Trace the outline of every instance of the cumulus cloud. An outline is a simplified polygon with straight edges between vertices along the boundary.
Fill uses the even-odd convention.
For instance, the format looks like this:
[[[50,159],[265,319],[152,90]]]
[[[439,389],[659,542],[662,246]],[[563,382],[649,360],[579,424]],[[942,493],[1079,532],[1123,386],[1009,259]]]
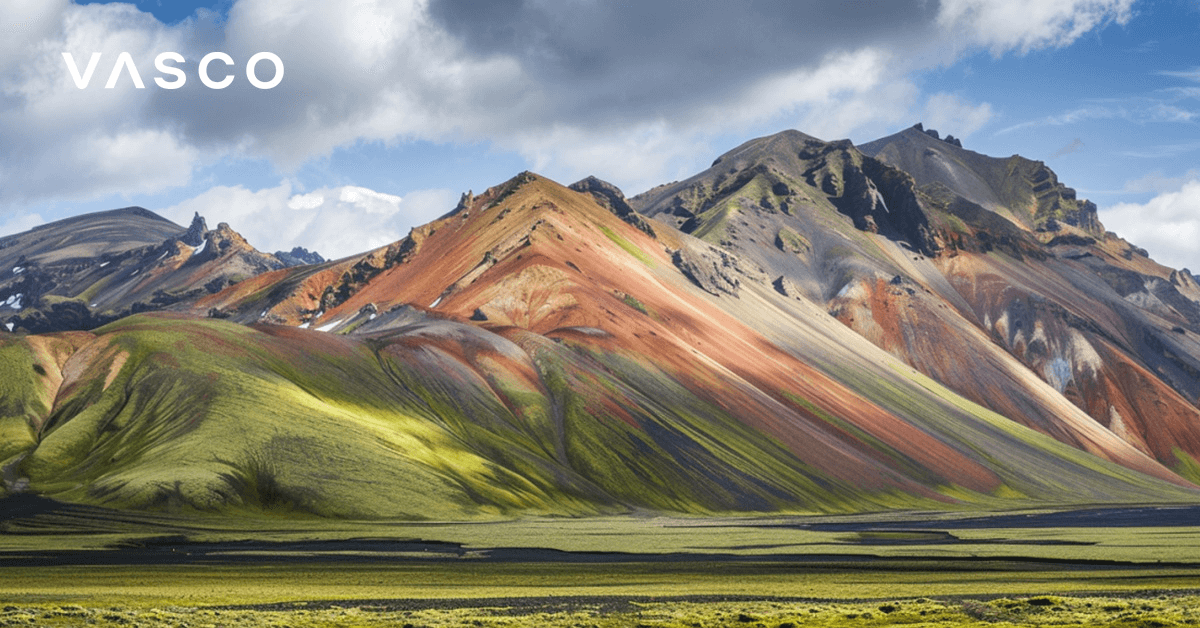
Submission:
[[[140,113],[145,107],[145,90],[134,89],[126,74],[122,76],[129,88],[102,89],[120,52],[129,52],[138,62],[140,73],[149,74],[156,50],[183,45],[182,29],[166,29],[151,16],[139,12],[131,5],[98,5],[86,8],[63,2],[18,2],[13,12],[6,6],[0,29],[16,36],[15,42],[0,36],[0,94],[0,137],[5,138],[0,160],[0,203],[57,199],[81,199],[117,192],[131,194],[153,191],[186,183],[201,153],[191,142],[174,131],[169,120],[148,119]],[[80,91],[68,77],[63,51],[75,52],[82,72],[93,51],[102,53],[89,90]]]
[[[713,137],[791,125],[831,139],[924,117],[965,137],[992,118],[988,103],[967,103],[952,94],[923,99],[910,76],[978,48],[1001,53],[1064,45],[1104,23],[1128,20],[1130,0],[904,0],[863,6],[834,0],[762,0],[734,8],[719,0],[662,0],[632,4],[570,0],[360,0],[349,4],[310,0],[237,0],[224,21],[205,13],[168,27],[129,4],[76,5],[64,0],[10,0],[0,20],[0,136],[0,210],[37,202],[157,191],[186,183],[197,167],[231,156],[268,159],[285,173],[338,147],[362,141],[483,142],[524,155],[554,177],[597,173],[629,187],[658,182],[705,154]],[[273,90],[257,90],[244,77],[246,59],[258,51],[272,51],[285,61],[285,79]],[[209,90],[198,80],[197,65],[204,53],[222,50],[235,60],[233,84],[222,90]],[[162,90],[153,85],[155,55],[163,50],[180,52],[188,82],[179,90]],[[66,50],[83,65],[92,51],[104,54],[89,89],[77,90],[61,57]],[[111,90],[102,88],[119,52],[130,52],[148,88],[136,90],[126,76]]]
[[[938,129],[961,138],[969,137],[988,123],[994,115],[991,105],[987,103],[974,104],[966,101],[956,94],[938,93],[928,98],[925,104],[923,117],[928,127]]]
[[[40,215],[32,213],[19,213],[10,217],[2,223],[0,223],[0,237],[26,231],[45,223],[44,219]]]
[[[1149,193],[1160,193],[1178,190],[1186,183],[1193,180],[1200,180],[1200,169],[1191,169],[1181,176],[1177,177],[1169,177],[1160,172],[1153,172],[1133,180],[1128,181],[1122,188],[1122,192],[1134,194]]]
[[[1148,250],[1154,259],[1170,267],[1179,268],[1200,269],[1200,253],[1195,246],[1200,240],[1200,178],[1192,178],[1173,190],[1161,193],[1144,203],[1123,203],[1112,206],[1101,213],[1101,219],[1108,229],[1112,230],[1131,242]]]
[[[1060,47],[1071,43],[1086,33],[1108,22],[1126,23],[1132,15],[1133,0],[941,0],[938,22],[944,27],[965,36],[967,45],[979,45],[989,48],[995,56],[1014,49],[1023,53],[1043,47]]]
[[[162,211],[164,216],[180,224],[188,224],[196,212],[203,216],[212,228],[219,222],[226,222],[245,237],[250,244],[263,251],[289,250],[294,246],[303,246],[331,259],[343,257],[389,244],[404,237],[412,226],[426,223],[451,210],[457,199],[452,191],[439,189],[415,191],[401,197],[355,186],[342,186],[299,193],[288,180],[274,187],[251,191],[241,186],[218,186]]]

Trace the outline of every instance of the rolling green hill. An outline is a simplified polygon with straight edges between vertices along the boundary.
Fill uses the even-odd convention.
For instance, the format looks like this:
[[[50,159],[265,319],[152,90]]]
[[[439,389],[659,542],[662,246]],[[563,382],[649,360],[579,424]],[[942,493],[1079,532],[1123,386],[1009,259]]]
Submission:
[[[587,194],[527,173],[489,191],[395,246],[359,259],[262,275],[220,292],[199,308],[220,307],[231,320],[159,313],[128,317],[87,333],[3,336],[0,347],[5,373],[0,419],[5,489],[112,508],[176,512],[264,512],[335,517],[463,520],[521,515],[581,515],[616,513],[852,512],[897,508],[991,508],[1018,505],[1196,501],[1200,492],[1177,475],[1098,425],[1064,423],[1082,445],[1072,447],[957,395],[802,300],[780,294],[753,269],[655,221],[628,220]],[[316,320],[341,334],[287,325],[233,322],[265,310],[300,311],[291,299],[339,291]],[[728,275],[737,290],[711,292],[697,284]]]

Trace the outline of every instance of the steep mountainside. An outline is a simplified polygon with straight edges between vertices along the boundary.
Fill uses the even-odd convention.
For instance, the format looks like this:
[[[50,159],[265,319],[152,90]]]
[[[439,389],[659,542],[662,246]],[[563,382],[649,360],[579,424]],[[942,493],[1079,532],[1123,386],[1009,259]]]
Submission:
[[[203,218],[197,215],[187,230],[147,210],[140,208],[125,209],[90,214],[40,226],[30,231],[0,239],[0,323],[8,331],[88,330],[131,313],[165,308],[193,301],[202,295],[211,294],[248,277],[286,265],[274,256],[260,253],[223,222],[214,230],[208,230]]]
[[[348,260],[261,274],[206,297],[191,307],[213,320],[142,314],[85,334],[10,337],[0,342],[8,387],[0,413],[6,488],[116,507],[163,509],[293,509],[327,515],[464,518],[516,513],[822,511],[934,506],[1196,500],[1197,489],[1084,414],[1027,370],[1015,372],[1032,401],[1058,413],[1057,428],[1076,442],[1070,447],[966,400],[877,347],[808,301],[781,294],[755,263],[627,211],[612,186],[588,179],[569,189],[527,172],[476,197],[466,194],[456,210],[388,247]],[[854,224],[856,207],[830,216]]]
[[[1041,232],[1058,232],[1062,223],[1075,227],[1089,235],[1099,237],[1104,235],[1104,230],[1097,217],[1096,206],[1089,201],[1077,198],[1074,190],[1059,183],[1056,174],[1043,163],[1029,160],[1017,155],[1007,158],[994,158],[963,149],[961,144],[938,140],[935,132],[926,132],[919,124],[903,132],[862,145],[859,151],[906,172],[923,186],[939,183],[969,201],[1010,219],[1026,228]]]
[[[1104,231],[1092,203],[1078,198],[1043,164],[1016,157],[996,160],[927,134],[918,126],[858,149],[845,142],[823,142],[793,131],[751,141],[718,159],[710,169],[683,182],[657,188],[633,199],[630,204],[649,215],[662,218],[763,266],[781,293],[810,298],[859,334],[966,397],[1019,422],[1075,446],[1089,448],[1077,435],[1090,421],[1192,479],[1199,479],[1200,399],[1200,290],[1189,272],[1166,269],[1149,260],[1141,250]],[[1063,398],[1086,412],[1087,417],[1061,409]]]

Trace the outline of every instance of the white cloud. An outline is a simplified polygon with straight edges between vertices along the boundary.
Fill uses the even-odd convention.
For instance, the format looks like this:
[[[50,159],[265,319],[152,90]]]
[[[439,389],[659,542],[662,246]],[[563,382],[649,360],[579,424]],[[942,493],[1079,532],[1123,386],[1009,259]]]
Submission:
[[[1101,212],[1101,219],[1107,228],[1117,233],[1129,241],[1148,250],[1156,261],[1173,268],[1200,269],[1200,252],[1195,245],[1200,239],[1200,179],[1192,178],[1173,191],[1163,192],[1143,204],[1131,203],[1120,203]]]
[[[1186,79],[1191,81],[1200,82],[1200,67],[1185,71],[1161,71],[1157,73],[1161,75]]]
[[[1134,194],[1145,193],[1161,193],[1178,190],[1189,181],[1200,180],[1200,169],[1192,169],[1180,177],[1167,177],[1161,172],[1153,172],[1137,179],[1128,181],[1122,188],[1122,192]]]
[[[126,74],[116,89],[103,89],[119,53],[130,52],[144,78],[152,74],[155,52],[185,44],[181,28],[168,28],[127,4],[79,6],[49,1],[41,11],[27,10],[18,21],[24,48],[19,51],[0,49],[5,64],[0,73],[0,137],[4,138],[0,159],[0,205],[16,202],[90,198],[117,193],[127,195],[150,192],[187,183],[201,152],[162,121],[147,120],[141,115],[147,90],[136,90]],[[70,78],[61,52],[71,52],[84,67],[93,52],[102,53],[88,90],[79,90]]]
[[[204,216],[211,229],[221,222],[227,222],[256,248],[268,252],[302,246],[332,259],[351,255],[389,244],[404,237],[412,226],[423,224],[451,210],[457,199],[450,190],[424,190],[411,192],[403,198],[355,186],[324,188],[306,193],[295,193],[292,182],[282,181],[279,186],[252,191],[240,186],[218,186],[162,211],[163,215],[180,224],[189,224],[194,213]]]
[[[1024,53],[1035,49],[1068,45],[1086,33],[1110,21],[1124,24],[1130,19],[1133,0],[941,0],[938,22],[947,31],[966,39],[966,44],[987,47],[995,56],[1014,49]]]
[[[938,93],[931,96],[926,100],[923,118],[926,126],[957,137],[961,139],[968,137],[986,125],[994,115],[991,105],[987,103],[973,104],[966,101],[957,94]]]
[[[1179,107],[1171,103],[1144,97],[1112,100],[1094,103],[1055,115],[1019,123],[997,131],[996,136],[1024,129],[1048,126],[1066,126],[1094,120],[1109,120],[1118,119],[1137,124],[1158,123],[1190,123],[1200,119],[1200,113]]]
[[[990,106],[942,93],[923,99],[911,75],[983,47],[996,54],[1065,45],[1105,22],[1128,20],[1130,0],[902,0],[877,4],[865,12],[855,3],[768,0],[739,9],[735,20],[727,3],[713,0],[661,0],[632,9],[626,4],[583,0],[506,5],[435,0],[359,0],[349,4],[308,0],[237,0],[224,23],[207,13],[168,27],[129,4],[76,5],[65,0],[8,0],[0,26],[0,207],[158,191],[185,184],[196,168],[222,159],[266,157],[284,173],[354,142],[467,141],[518,152],[551,173],[596,174],[624,186],[646,186],[706,162],[713,137],[792,125],[829,140],[923,119],[959,136],[971,135],[993,118]],[[273,52],[285,61],[286,78],[273,90],[254,89],[243,77],[245,61],[260,50]],[[218,49],[235,59],[234,84],[222,91],[201,86],[195,67],[201,56]],[[163,50],[183,53],[187,84],[177,91],[156,88],[153,58]],[[82,65],[93,50],[104,54],[89,89],[76,89],[60,54],[69,50]],[[118,54],[130,51],[147,86],[135,90],[126,77],[114,90],[102,88]],[[1158,113],[1178,118],[1189,113],[1180,109]]]
[[[39,214],[21,213],[8,218],[5,222],[0,223],[0,237],[23,232],[46,223]]]

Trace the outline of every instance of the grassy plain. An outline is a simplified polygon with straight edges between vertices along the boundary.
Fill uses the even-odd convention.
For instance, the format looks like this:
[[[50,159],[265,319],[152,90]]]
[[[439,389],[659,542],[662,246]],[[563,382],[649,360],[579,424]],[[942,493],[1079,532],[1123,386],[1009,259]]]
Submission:
[[[467,523],[356,522],[297,517],[186,517],[116,514],[95,509],[65,508],[0,521],[0,626],[671,626],[842,626],[1075,625],[1162,628],[1200,623],[1200,528],[1185,523],[1195,509],[1149,509],[1115,527],[1097,527],[1045,512],[1011,513],[993,518],[957,513],[918,513],[837,517],[742,518],[656,517],[550,518]]]

